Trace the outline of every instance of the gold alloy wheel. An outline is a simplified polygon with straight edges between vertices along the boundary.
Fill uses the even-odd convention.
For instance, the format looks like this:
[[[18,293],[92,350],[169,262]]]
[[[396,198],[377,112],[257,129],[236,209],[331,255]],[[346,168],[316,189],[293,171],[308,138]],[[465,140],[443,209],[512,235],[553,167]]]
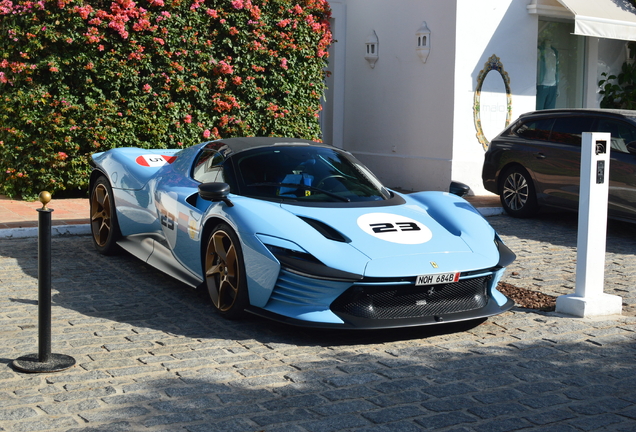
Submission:
[[[106,246],[110,235],[113,229],[111,214],[111,198],[109,192],[104,184],[98,183],[93,190],[90,203],[91,225],[91,230],[95,241],[98,246],[102,247]]]
[[[239,295],[240,273],[240,265],[236,247],[229,234],[225,231],[221,229],[214,232],[211,236],[207,247],[205,267],[206,271],[205,275],[209,293],[212,300],[216,308],[222,312],[227,312],[233,309]]]

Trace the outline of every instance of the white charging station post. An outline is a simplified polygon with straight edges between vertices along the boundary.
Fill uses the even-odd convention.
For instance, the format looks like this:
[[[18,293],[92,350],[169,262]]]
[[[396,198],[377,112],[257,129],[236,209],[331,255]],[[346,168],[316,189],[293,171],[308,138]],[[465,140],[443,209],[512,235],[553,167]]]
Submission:
[[[603,293],[604,279],[607,222],[611,136],[609,133],[594,133],[584,132],[582,138],[577,247],[576,281],[575,293],[558,297],[556,303],[556,312],[581,317],[621,314],[622,309],[622,297]]]

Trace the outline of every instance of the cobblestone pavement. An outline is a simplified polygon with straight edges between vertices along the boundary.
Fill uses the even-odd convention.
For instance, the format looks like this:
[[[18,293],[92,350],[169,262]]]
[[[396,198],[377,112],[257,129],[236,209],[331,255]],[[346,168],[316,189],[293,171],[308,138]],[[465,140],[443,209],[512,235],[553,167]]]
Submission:
[[[576,268],[577,215],[573,213],[549,213],[545,212],[535,219],[523,220],[503,216],[487,218],[505,240],[507,245],[517,254],[517,260],[509,267],[503,280],[518,286],[556,296],[573,293],[575,288]],[[617,221],[609,221],[606,254],[605,277],[605,292],[623,297],[623,315],[636,317],[636,225]]]
[[[213,313],[209,301],[130,256],[103,257],[94,251],[89,236],[53,238],[53,351],[74,356],[78,366],[56,374],[20,374],[11,367],[12,359],[37,351],[37,239],[0,239],[0,431],[286,431],[414,431],[418,430],[463,431],[636,431],[636,318],[634,314],[636,226],[612,222],[608,239],[606,292],[621,294],[626,304],[626,315],[593,319],[560,317],[555,314],[519,309],[477,323],[367,332],[325,331],[299,329],[251,317],[242,321],[226,321]],[[519,257],[505,277],[506,282],[552,294],[573,292],[577,219],[570,215],[549,215],[521,221],[502,216],[488,218]]]

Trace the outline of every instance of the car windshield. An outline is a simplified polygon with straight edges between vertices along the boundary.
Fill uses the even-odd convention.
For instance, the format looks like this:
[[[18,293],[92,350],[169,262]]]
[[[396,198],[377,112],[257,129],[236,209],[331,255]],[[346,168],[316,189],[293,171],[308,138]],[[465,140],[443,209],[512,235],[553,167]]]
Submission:
[[[236,168],[239,194],[264,199],[284,200],[308,202],[354,202],[387,200],[392,196],[367,168],[349,154],[327,147],[292,145],[261,148],[246,151],[236,155]]]

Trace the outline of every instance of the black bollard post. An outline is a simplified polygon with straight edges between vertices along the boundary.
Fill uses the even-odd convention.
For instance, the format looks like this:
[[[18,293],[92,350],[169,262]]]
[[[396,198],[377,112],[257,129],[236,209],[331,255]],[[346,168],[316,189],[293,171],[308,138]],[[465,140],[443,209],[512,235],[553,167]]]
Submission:
[[[52,209],[47,209],[46,204],[40,209],[36,209],[39,213],[38,218],[38,282],[39,328],[39,363],[45,363],[50,361],[51,353],[51,310],[52,306],[51,299],[51,217]]]
[[[75,358],[65,355],[51,353],[51,310],[52,306],[51,297],[51,216],[53,210],[46,207],[52,198],[49,192],[41,192],[39,198],[43,205],[42,209],[36,209],[39,213],[38,218],[38,288],[39,350],[38,354],[30,354],[19,358],[13,361],[13,365],[18,371],[33,373],[56,372],[65,370],[75,365]]]

